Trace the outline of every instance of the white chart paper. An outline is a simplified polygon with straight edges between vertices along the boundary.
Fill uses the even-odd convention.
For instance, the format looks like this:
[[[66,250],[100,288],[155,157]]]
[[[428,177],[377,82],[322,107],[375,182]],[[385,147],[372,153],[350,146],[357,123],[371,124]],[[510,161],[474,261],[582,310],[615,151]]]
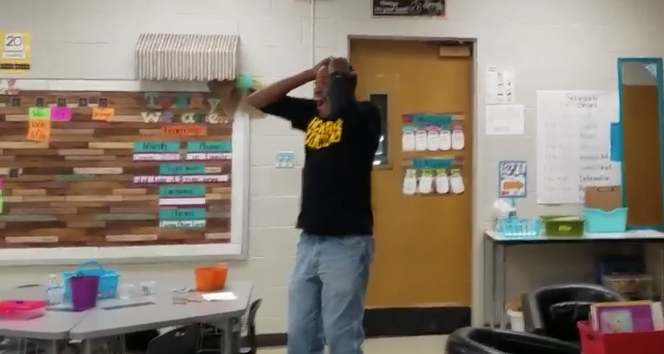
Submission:
[[[525,109],[523,105],[487,105],[485,115],[485,126],[487,135],[521,135],[525,134]]]
[[[515,102],[514,92],[515,81],[514,83],[515,74],[514,69],[510,67],[502,67],[491,65],[486,67],[486,86],[485,90],[486,96],[486,104],[511,104]]]
[[[616,91],[537,91],[537,198],[539,204],[567,204],[584,203],[583,189],[589,186],[602,186],[621,185],[620,176],[620,164],[610,161],[610,127],[612,122],[617,122],[619,117],[618,96]]]

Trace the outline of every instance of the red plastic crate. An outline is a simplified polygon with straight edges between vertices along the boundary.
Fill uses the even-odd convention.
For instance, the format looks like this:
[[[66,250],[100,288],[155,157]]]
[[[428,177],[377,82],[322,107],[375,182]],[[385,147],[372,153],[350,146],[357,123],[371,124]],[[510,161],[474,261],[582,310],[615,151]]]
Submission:
[[[0,320],[27,320],[39,317],[45,314],[47,303],[46,301],[9,300],[2,300],[0,303]]]
[[[601,333],[593,330],[585,320],[577,324],[580,335],[582,351],[583,354],[660,354],[664,353],[664,331],[643,332],[635,333]]]

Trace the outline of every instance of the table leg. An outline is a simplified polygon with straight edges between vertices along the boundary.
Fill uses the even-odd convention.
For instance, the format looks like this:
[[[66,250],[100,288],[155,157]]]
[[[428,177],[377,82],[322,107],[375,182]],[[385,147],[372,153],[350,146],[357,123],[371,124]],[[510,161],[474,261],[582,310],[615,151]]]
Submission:
[[[93,344],[91,339],[87,339],[89,340],[83,340],[82,345],[83,350],[83,354],[92,354],[93,349],[92,351]]]
[[[501,315],[500,320],[500,328],[504,330],[507,326],[506,319],[507,291],[507,247],[501,244],[500,249],[500,268],[501,290],[501,294],[500,309],[499,311]]]
[[[664,301],[664,247],[663,249],[661,244],[659,247],[659,301]]]
[[[482,262],[483,266],[482,277],[482,287],[483,291],[482,300],[482,307],[483,311],[482,316],[482,325],[490,325],[490,311],[487,299],[487,295],[488,291],[485,290],[488,288],[489,272],[489,265],[488,259],[489,249],[488,244],[487,237],[483,235],[482,243],[483,255]]]
[[[59,350],[60,344],[58,341],[53,340],[51,341],[45,341],[45,342],[41,344],[44,345],[45,353],[48,354],[59,354]]]
[[[498,297],[497,286],[497,276],[498,272],[497,265],[497,256],[498,248],[496,242],[492,240],[491,243],[492,244],[491,251],[491,273],[492,271],[491,280],[491,320],[490,325],[493,329],[497,323],[497,302]]]
[[[220,341],[220,354],[233,354],[232,335],[233,337],[233,325],[232,323],[233,319],[229,319],[224,321],[219,325],[223,330],[221,334]]]

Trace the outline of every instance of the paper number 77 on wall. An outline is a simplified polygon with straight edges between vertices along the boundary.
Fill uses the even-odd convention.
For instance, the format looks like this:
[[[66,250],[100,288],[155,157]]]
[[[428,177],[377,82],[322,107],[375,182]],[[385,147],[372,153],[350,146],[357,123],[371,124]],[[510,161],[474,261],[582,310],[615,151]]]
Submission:
[[[527,196],[527,161],[500,161],[498,166],[499,180],[499,198],[523,198]]]
[[[526,174],[526,161],[501,161],[499,167],[500,165],[500,172],[501,176],[517,176]]]

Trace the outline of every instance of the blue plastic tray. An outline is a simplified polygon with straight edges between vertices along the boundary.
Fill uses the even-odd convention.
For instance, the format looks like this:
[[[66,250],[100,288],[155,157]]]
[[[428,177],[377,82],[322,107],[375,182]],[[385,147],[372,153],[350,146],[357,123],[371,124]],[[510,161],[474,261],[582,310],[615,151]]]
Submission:
[[[585,233],[612,233],[625,232],[627,224],[627,216],[628,208],[619,208],[609,211],[605,211],[600,209],[590,208],[584,208],[583,212],[585,220]]]

